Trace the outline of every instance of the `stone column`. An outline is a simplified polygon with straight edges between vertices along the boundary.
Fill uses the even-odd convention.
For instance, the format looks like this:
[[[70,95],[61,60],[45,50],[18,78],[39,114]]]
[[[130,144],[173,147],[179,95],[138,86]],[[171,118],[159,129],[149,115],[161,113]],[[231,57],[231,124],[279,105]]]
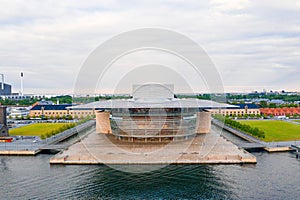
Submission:
[[[110,118],[110,113],[105,111],[97,111],[96,114],[96,133],[103,133],[107,134],[112,133],[110,122],[109,116]]]
[[[0,106],[0,136],[9,136],[7,124],[6,108],[5,106]]]
[[[6,111],[6,107],[4,106],[0,106],[0,124],[2,124],[6,126],[7,124],[7,122],[6,113],[7,115]]]
[[[211,113],[208,111],[199,111],[201,112],[197,112],[197,116],[196,129],[196,133],[201,134],[205,133],[209,133],[210,132],[211,124]]]

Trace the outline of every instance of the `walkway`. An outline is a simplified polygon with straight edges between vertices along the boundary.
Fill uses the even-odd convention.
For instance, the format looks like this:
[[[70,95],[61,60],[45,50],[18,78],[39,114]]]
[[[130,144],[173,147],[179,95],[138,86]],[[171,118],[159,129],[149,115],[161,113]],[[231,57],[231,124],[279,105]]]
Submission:
[[[33,138],[29,139],[25,137],[23,138],[25,139],[19,139],[14,141],[10,143],[0,143],[0,155],[35,155],[44,149],[48,149],[47,145],[53,145],[58,143],[92,126],[95,125],[95,122],[96,121],[92,120],[77,126],[71,129],[69,129],[63,132],[46,139],[42,141],[33,142],[34,140]]]

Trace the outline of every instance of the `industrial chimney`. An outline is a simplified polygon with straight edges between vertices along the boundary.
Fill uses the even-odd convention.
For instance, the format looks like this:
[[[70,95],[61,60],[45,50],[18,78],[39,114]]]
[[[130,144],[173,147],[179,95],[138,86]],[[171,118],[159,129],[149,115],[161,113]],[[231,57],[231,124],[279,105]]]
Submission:
[[[24,94],[23,91],[24,93],[23,88],[23,77],[24,75],[22,71],[21,73],[21,96],[25,95]]]
[[[2,78],[1,86],[1,90],[4,90],[4,74],[0,74]]]

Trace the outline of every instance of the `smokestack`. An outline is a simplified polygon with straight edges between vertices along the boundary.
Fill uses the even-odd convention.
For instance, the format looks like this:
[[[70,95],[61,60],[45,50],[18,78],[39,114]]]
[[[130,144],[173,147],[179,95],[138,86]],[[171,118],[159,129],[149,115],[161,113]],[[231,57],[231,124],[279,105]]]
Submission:
[[[23,77],[24,75],[22,71],[20,75],[21,75],[21,96],[25,95],[23,93]]]
[[[4,90],[4,74],[1,74],[2,78],[1,90]]]

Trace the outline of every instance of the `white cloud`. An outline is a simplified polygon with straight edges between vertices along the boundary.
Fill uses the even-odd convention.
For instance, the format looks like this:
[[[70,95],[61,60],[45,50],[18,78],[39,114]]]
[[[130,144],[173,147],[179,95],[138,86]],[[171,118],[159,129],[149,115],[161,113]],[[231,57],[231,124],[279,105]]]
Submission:
[[[19,86],[19,74],[21,70],[26,73],[25,84],[27,92],[59,92],[72,91],[73,85],[81,65],[91,51],[104,41],[121,32],[144,27],[158,27],[171,29],[184,34],[196,41],[208,52],[219,70],[226,88],[231,89],[245,88],[252,90],[262,87],[269,89],[295,89],[300,90],[298,78],[295,74],[299,74],[300,30],[300,1],[247,1],[243,0],[233,1],[216,1],[206,2],[177,0],[173,1],[75,1],[2,1],[0,12],[0,72],[6,74],[6,81],[13,84],[13,88],[17,91]]]

